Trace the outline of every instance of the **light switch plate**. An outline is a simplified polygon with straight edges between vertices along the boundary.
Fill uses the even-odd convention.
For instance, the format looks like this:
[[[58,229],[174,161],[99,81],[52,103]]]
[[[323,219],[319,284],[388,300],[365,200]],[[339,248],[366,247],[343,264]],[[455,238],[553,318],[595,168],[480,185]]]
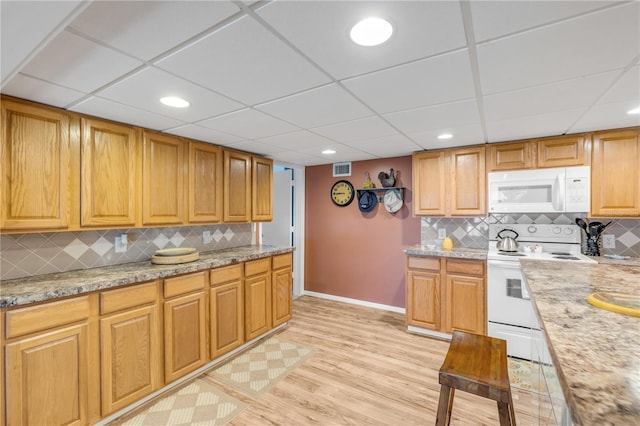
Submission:
[[[211,243],[212,239],[210,231],[203,231],[202,238],[204,244],[208,244]]]
[[[604,234],[603,237],[603,248],[615,248],[615,235],[611,234]]]
[[[127,251],[128,247],[128,243],[127,234],[122,234],[120,235],[115,237],[115,252],[118,253],[124,253]]]
[[[446,229],[442,228],[443,229],[438,229],[438,237],[439,239],[443,239],[446,238]]]

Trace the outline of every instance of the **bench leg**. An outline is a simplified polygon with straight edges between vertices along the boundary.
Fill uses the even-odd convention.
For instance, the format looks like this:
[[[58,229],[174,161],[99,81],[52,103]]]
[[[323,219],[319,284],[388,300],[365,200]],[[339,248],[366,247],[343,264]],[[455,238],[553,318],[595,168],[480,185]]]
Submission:
[[[516,426],[516,420],[515,416],[513,400],[512,399],[512,395],[510,391],[509,393],[509,411],[510,415],[511,423],[512,426]]]
[[[502,426],[516,426],[511,424],[512,416],[511,418],[512,412],[512,404],[497,402],[498,408],[500,424]]]
[[[436,420],[436,426],[445,426],[450,424],[454,395],[455,389],[445,385],[441,385],[441,388],[439,401]]]

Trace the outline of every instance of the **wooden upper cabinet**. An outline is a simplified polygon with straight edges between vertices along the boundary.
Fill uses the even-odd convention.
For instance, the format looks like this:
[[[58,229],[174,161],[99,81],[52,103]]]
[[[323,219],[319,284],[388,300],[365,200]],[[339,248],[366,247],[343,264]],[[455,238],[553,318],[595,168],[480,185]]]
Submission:
[[[249,222],[251,219],[251,173],[252,159],[250,155],[234,151],[224,150],[224,179],[223,200],[224,222]]]
[[[252,157],[252,221],[273,221],[273,160],[260,157]]]
[[[412,167],[413,173],[412,183],[415,196],[413,204],[415,215],[444,215],[446,211],[445,185],[446,181],[445,170],[445,151],[434,151],[432,152],[423,152],[414,154]]]
[[[640,217],[640,144],[639,139],[640,129],[627,130],[595,133],[593,137],[593,153],[591,169],[591,216],[618,217]]]
[[[532,168],[535,163],[535,152],[531,143],[527,142],[520,142],[516,143],[509,143],[491,144],[487,146],[487,165],[488,171],[515,170]]]
[[[473,147],[452,150],[450,153],[450,180],[451,184],[449,213],[453,216],[458,215],[482,215],[486,214],[486,184],[485,161],[485,147]]]
[[[587,164],[585,160],[585,135],[573,135],[569,136],[553,138],[537,141],[537,166],[541,168],[552,167],[580,166]]]
[[[138,198],[140,182],[140,161],[138,132],[132,127],[95,119],[81,118],[81,226],[135,226],[137,218]]]
[[[186,163],[185,158],[186,144],[184,140],[171,136],[145,131],[143,139],[143,225],[180,224],[185,223],[185,207],[186,203],[185,190]]]
[[[1,231],[24,230],[60,230],[67,229],[69,225],[70,170],[71,166],[70,145],[69,116],[63,111],[31,104],[2,99],[1,141],[2,191],[0,226]]]
[[[189,142],[189,172],[188,195],[189,199],[188,210],[188,219],[190,223],[218,223],[222,221],[223,215],[222,207],[223,203],[223,153],[220,147],[205,143]]]

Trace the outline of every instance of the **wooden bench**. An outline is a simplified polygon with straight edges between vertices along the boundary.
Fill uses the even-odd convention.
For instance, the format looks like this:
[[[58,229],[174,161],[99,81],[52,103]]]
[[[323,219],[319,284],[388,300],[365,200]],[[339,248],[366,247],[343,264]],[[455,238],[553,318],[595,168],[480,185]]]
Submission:
[[[437,426],[450,424],[454,395],[456,389],[497,401],[500,422],[501,426],[510,425],[515,426],[516,424],[508,372],[506,345],[505,340],[463,332],[455,330],[453,334],[450,346],[443,364],[439,372],[439,381],[441,389],[436,421]]]

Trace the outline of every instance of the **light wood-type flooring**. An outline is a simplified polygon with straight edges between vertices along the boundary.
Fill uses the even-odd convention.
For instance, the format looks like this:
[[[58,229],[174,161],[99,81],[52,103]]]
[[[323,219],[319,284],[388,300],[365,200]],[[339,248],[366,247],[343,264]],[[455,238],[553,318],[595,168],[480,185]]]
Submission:
[[[255,401],[229,388],[225,389],[230,395],[250,406],[231,421],[230,425],[434,425],[439,394],[438,371],[448,350],[448,342],[407,333],[403,315],[391,312],[305,296],[294,301],[294,315],[288,326],[276,336],[281,339],[315,348],[317,352],[260,398]],[[499,425],[496,402],[458,391],[455,398],[451,425]],[[529,393],[514,389],[513,394],[518,425],[531,425],[531,398]]]
[[[278,425],[383,425],[387,426],[434,425],[439,395],[438,371],[448,350],[448,342],[408,333],[402,314],[307,296],[295,300],[293,318],[286,327],[275,335],[278,339],[315,349],[314,353],[284,378],[262,395],[251,397],[205,375],[199,376],[247,406],[242,412],[232,418],[228,424],[237,426]],[[451,425],[499,425],[496,402],[462,392],[456,392],[452,415]],[[531,396],[529,392],[512,388],[518,426],[531,425]]]

